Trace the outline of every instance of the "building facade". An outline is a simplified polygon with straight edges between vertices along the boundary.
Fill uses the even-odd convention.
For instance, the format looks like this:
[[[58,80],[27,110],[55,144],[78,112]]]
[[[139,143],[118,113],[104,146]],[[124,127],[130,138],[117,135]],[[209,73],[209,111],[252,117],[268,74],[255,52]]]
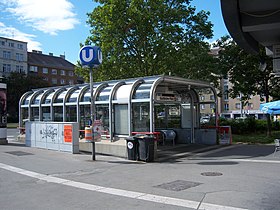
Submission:
[[[31,74],[36,75],[41,77],[51,85],[49,86],[66,85],[71,85],[75,84],[80,83],[80,82],[79,78],[75,75],[74,71],[75,69],[75,65],[70,62],[66,60],[64,55],[57,56],[53,56],[53,54],[49,52],[49,55],[42,54],[42,51],[37,51],[33,50],[32,52],[28,52],[28,73]]]
[[[5,77],[9,76],[11,72],[16,72],[26,74],[27,72],[27,42],[24,42],[11,39],[2,37],[0,37],[0,77]]]
[[[228,118],[242,118],[250,116],[254,117],[257,119],[262,119],[265,117],[264,113],[260,110],[261,98],[259,95],[253,96],[248,100],[246,104],[242,104],[242,93],[240,93],[240,95],[235,98],[231,98],[228,93],[228,89],[232,88],[232,84],[230,83],[228,78],[223,78],[220,83],[222,92],[223,92],[222,97],[221,96],[219,102],[220,110],[219,108],[220,115],[221,117]]]

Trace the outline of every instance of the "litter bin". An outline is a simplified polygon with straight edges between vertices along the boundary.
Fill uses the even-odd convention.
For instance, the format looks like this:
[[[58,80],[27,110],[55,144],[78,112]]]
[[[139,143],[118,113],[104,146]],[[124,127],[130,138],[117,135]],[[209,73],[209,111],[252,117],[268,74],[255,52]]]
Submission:
[[[155,141],[154,143],[154,138],[153,136],[143,135],[137,135],[134,137],[138,140],[139,144],[139,159],[144,161],[149,162],[154,161],[154,147]]]
[[[128,160],[137,160],[138,158],[138,141],[135,137],[131,136],[130,136],[126,138],[127,144],[127,150],[128,156]]]

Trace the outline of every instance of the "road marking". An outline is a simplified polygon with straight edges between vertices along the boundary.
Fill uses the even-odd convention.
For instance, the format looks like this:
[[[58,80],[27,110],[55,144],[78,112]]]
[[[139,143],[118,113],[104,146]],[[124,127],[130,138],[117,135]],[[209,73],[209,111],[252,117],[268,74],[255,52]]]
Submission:
[[[243,208],[239,208],[228,206],[219,205],[207,203],[202,203],[195,201],[188,200],[177,198],[168,197],[150,194],[144,193],[125,190],[95,185],[79,182],[69,180],[48,175],[42,174],[35,172],[26,170],[8,165],[6,164],[0,163],[0,168],[13,172],[34,178],[48,182],[53,183],[69,186],[81,189],[93,191],[98,192],[124,197],[153,202],[157,203],[177,206],[195,209],[219,210],[246,210]]]
[[[280,164],[280,160],[265,160],[249,159],[223,159],[223,161],[228,161],[243,162],[248,162],[263,163],[271,163]]]

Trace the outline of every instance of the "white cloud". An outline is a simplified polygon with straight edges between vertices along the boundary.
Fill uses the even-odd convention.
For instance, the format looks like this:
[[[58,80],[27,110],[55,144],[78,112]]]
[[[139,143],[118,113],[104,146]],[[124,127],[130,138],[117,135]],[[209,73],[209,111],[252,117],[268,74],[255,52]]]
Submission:
[[[15,28],[6,26],[4,23],[0,22],[0,36],[26,42],[28,43],[27,48],[28,46],[28,51],[37,50],[38,50],[42,51],[41,47],[41,43],[34,41],[34,38],[36,38],[36,36],[31,34],[27,34],[22,32]]]
[[[6,11],[10,12],[10,14],[18,18],[19,21],[32,27],[37,30],[53,35],[56,35],[58,31],[61,31],[73,29],[75,25],[79,23],[78,19],[76,18],[76,14],[72,11],[74,7],[72,3],[67,0],[3,0],[2,4],[6,4]]]

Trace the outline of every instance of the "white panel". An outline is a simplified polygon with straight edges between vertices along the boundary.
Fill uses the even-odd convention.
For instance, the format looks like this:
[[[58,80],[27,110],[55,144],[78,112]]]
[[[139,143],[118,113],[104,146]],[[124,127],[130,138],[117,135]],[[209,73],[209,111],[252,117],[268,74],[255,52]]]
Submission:
[[[79,153],[79,130],[78,123],[74,123],[70,122],[69,123],[51,122],[27,122],[25,126],[26,130],[26,146],[36,147],[39,148],[43,148],[60,151],[64,151],[74,153]],[[65,125],[71,127],[71,133],[68,132],[68,138],[69,142],[64,142],[64,132],[66,128]]]
[[[124,85],[118,88],[118,89],[115,96],[115,101],[116,99],[118,103],[128,103],[129,98],[132,87],[132,83],[131,85]]]
[[[118,134],[128,134],[128,105],[115,105],[115,133]]]
[[[181,115],[182,113],[181,120],[182,128],[191,128],[192,126],[192,120],[191,105],[189,104],[182,104],[182,110]]]

